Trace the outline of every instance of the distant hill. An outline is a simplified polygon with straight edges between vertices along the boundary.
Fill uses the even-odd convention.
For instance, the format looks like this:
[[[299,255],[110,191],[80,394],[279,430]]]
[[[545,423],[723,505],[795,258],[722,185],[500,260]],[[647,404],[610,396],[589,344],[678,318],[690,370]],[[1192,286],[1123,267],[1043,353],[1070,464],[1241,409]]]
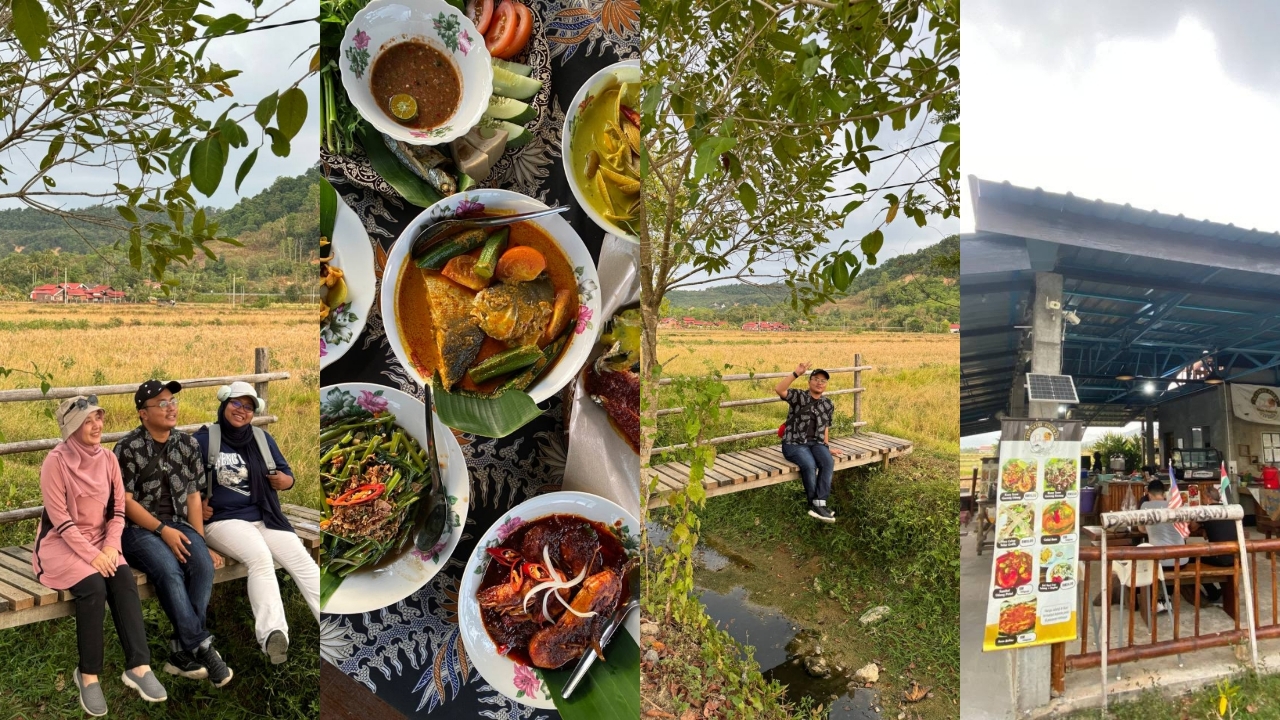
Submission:
[[[889,259],[879,266],[864,269],[853,281],[846,296],[816,309],[814,318],[805,318],[789,306],[790,290],[781,283],[760,287],[739,283],[716,286],[698,291],[672,291],[665,296],[670,305],[670,315],[705,320],[723,320],[735,325],[748,321],[765,320],[828,328],[904,328],[908,330],[946,332],[951,322],[958,322],[959,293],[955,278],[949,275],[941,258],[954,258],[959,251],[959,236],[950,236],[935,245]]]

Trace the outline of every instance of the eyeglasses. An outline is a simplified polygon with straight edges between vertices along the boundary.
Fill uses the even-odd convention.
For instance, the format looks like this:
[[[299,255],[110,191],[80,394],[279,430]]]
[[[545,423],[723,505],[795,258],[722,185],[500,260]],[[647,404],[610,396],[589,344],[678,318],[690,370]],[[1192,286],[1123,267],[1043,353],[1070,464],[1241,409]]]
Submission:
[[[179,404],[179,398],[170,398],[172,399],[159,401],[154,405],[150,405],[144,406],[150,408],[161,408],[159,409],[177,408]]]
[[[246,403],[237,400],[233,400],[228,403],[231,408],[249,412],[251,413],[256,411],[256,404],[252,402]]]

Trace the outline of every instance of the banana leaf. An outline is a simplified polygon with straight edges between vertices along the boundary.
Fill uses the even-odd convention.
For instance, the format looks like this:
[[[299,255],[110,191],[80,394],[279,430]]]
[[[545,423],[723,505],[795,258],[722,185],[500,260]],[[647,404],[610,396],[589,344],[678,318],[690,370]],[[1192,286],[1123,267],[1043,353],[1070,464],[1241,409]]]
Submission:
[[[439,192],[403,165],[386,146],[380,133],[362,121],[357,130],[357,136],[374,170],[403,197],[412,204],[422,207],[429,207],[443,198]]]
[[[326,604],[328,600],[343,582],[343,578],[322,568],[320,580],[320,606],[322,610]]]
[[[320,187],[320,235],[332,241],[336,220],[338,198],[336,191],[327,179],[323,178]]]
[[[433,396],[438,416],[445,425],[460,431],[485,437],[502,438],[524,426],[543,412],[526,392],[512,389],[492,397],[485,397],[443,390],[438,374],[433,379]]]
[[[605,651],[607,662],[595,661],[571,697],[565,700],[560,693],[577,663],[568,663],[564,669],[552,671],[538,670],[547,685],[554,703],[563,720],[634,720],[640,717],[640,658],[638,646],[630,634],[621,628]]]

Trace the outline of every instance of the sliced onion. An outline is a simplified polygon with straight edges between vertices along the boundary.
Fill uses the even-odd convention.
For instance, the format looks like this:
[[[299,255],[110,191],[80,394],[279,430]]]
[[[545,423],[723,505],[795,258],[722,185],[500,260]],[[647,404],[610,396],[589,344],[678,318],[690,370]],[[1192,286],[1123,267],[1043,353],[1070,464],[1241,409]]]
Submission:
[[[555,595],[565,607],[568,611],[581,618],[586,618],[595,616],[599,613],[592,611],[585,613],[580,612],[571,607],[571,605],[562,597],[555,593]]]
[[[587,567],[584,567],[574,579],[569,581],[562,581],[558,572],[550,562],[546,546],[544,546],[543,554],[547,564],[547,569],[555,580],[541,583],[532,588],[523,598],[522,611],[527,612],[527,603],[536,593],[549,588],[563,604],[565,600],[557,594],[557,590],[572,587],[578,584],[585,578]],[[543,601],[543,614],[548,621],[552,621],[546,607],[548,598],[544,596]]]

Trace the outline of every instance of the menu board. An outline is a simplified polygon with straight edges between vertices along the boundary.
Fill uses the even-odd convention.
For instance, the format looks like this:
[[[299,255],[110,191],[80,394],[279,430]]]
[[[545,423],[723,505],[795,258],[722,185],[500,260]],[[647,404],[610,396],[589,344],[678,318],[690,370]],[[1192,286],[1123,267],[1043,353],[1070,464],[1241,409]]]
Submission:
[[[995,532],[994,566],[988,593],[984,651],[1043,645],[1076,639],[1078,594],[1076,590],[1080,528],[1079,519],[1080,451],[1079,432],[1067,432],[1063,422],[1006,421],[1006,435],[1017,437],[1000,441]]]

